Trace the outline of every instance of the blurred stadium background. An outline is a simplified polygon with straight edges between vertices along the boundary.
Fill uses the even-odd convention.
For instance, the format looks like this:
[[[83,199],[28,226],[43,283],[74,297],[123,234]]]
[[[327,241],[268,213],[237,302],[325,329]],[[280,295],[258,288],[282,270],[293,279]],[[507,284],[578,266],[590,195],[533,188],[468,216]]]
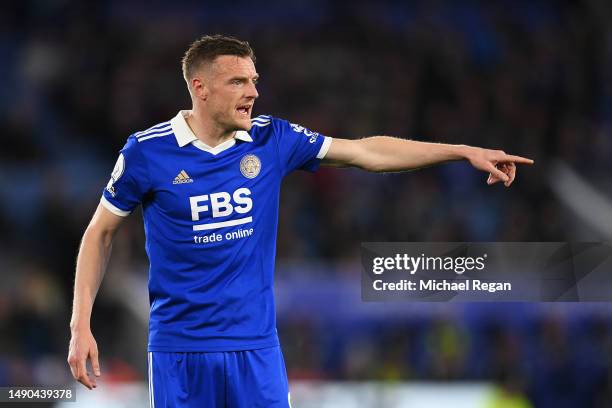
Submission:
[[[330,136],[355,138],[377,133],[428,141],[481,145],[535,158],[536,168],[521,168],[511,189],[485,186],[485,175],[459,163],[404,174],[372,175],[357,171],[324,169],[315,174],[293,174],[284,184],[279,235],[277,280],[278,324],[296,407],[397,407],[448,406],[486,407],[612,407],[612,310],[608,304],[476,304],[361,303],[359,251],[361,241],[599,241],[611,239],[612,131],[612,3],[605,0],[577,1],[514,0],[490,1],[280,1],[184,2],[39,0],[4,2],[0,7],[0,336],[0,386],[72,383],[66,361],[74,262],[81,235],[98,202],[120,148],[129,134],[169,118],[190,104],[178,63],[187,45],[201,34],[224,33],[247,39],[255,49],[261,80],[255,112],[283,117]],[[104,385],[92,393],[80,387],[76,406],[146,406],[147,264],[140,213],[133,215],[118,234],[109,268],[94,309],[92,327],[100,348]]]

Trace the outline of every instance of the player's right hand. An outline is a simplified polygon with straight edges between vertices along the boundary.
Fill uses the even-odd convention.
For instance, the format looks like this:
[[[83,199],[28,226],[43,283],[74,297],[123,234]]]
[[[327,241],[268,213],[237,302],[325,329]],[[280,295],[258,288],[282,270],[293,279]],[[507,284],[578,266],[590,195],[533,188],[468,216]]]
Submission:
[[[73,330],[69,347],[69,352],[67,360],[74,378],[85,386],[90,390],[97,387],[96,378],[100,376],[100,367],[98,359],[98,351],[97,344],[92,334],[90,329],[84,329],[82,330]],[[93,376],[87,372],[87,368],[86,363],[89,358],[93,371]]]

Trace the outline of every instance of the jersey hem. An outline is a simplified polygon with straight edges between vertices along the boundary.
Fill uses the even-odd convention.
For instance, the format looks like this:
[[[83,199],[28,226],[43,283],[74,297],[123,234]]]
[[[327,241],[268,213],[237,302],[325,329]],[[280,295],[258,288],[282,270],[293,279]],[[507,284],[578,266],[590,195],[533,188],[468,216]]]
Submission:
[[[251,343],[249,344],[228,345],[218,346],[188,346],[184,347],[170,346],[160,346],[148,345],[148,352],[224,352],[239,351],[254,350],[271,347],[280,346],[280,340],[276,339],[271,341]]]

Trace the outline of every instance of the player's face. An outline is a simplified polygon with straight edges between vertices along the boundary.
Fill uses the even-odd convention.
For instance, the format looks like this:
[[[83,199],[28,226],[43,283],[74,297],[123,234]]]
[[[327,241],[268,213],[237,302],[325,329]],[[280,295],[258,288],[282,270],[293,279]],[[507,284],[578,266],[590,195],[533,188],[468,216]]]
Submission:
[[[256,87],[258,77],[253,61],[248,57],[225,55],[217,57],[210,67],[208,81],[206,81],[207,95],[205,100],[206,108],[215,122],[228,130],[251,130],[251,115],[255,99],[259,96]]]

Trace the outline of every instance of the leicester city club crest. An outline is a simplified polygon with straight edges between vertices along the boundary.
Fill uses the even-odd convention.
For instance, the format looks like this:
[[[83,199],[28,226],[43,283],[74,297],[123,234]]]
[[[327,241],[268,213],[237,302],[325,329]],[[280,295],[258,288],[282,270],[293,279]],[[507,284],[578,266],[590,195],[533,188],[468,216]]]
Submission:
[[[240,166],[241,173],[246,177],[251,179],[256,177],[259,173],[261,168],[261,163],[259,158],[254,155],[250,154],[245,156],[241,159]]]

